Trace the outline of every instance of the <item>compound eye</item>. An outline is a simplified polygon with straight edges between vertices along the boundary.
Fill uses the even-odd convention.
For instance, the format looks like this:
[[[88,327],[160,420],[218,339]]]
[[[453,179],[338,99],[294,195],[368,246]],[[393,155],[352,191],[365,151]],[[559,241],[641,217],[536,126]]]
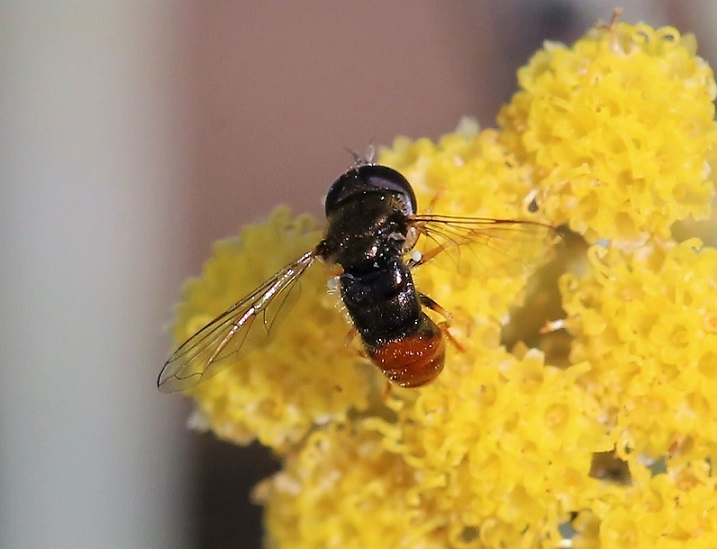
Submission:
[[[417,206],[415,194],[411,186],[402,174],[395,170],[386,166],[378,165],[365,165],[360,168],[361,175],[375,188],[403,195],[408,199],[406,203],[410,205],[411,211],[406,213],[415,213]]]
[[[372,193],[388,192],[400,195],[405,205],[405,215],[416,213],[417,207],[415,194],[409,182],[397,171],[384,165],[365,164],[353,168],[337,179],[331,187],[326,197],[325,210],[327,216],[344,202],[357,196]]]

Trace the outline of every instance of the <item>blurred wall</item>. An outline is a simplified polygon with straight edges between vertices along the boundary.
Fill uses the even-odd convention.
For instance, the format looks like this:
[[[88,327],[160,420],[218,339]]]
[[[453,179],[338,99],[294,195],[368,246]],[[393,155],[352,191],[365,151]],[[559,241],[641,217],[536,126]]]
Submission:
[[[78,547],[126,548],[179,547],[188,543],[187,495],[187,439],[182,426],[187,407],[177,399],[162,399],[153,384],[168,347],[164,325],[186,270],[183,247],[186,203],[182,100],[174,84],[181,81],[181,44],[173,33],[182,28],[181,15],[171,2],[56,2],[0,3],[0,387],[0,547],[24,549]]]

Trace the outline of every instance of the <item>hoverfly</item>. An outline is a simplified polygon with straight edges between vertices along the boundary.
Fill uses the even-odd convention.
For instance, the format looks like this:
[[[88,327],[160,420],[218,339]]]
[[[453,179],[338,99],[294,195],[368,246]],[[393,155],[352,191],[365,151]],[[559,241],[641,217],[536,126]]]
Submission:
[[[504,238],[509,244],[514,237],[533,239],[538,243],[554,233],[555,228],[538,222],[425,214],[417,214],[417,201],[412,187],[403,175],[390,167],[357,160],[355,165],[336,180],[329,189],[325,203],[327,226],[324,237],[317,246],[286,266],[264,283],[206,325],[176,349],[166,362],[158,378],[158,388],[167,393],[189,388],[219,372],[229,361],[224,360],[241,349],[247,340],[256,341],[257,331],[266,331],[286,295],[300,278],[318,259],[340,268],[339,284],[340,294],[367,356],[389,380],[403,387],[417,387],[432,381],[443,369],[445,358],[444,327],[433,321],[423,309],[429,308],[447,317],[447,313],[435,302],[415,288],[411,270],[450,248],[477,242],[489,244]],[[431,239],[437,246],[424,254],[417,253],[414,248],[420,235]]]

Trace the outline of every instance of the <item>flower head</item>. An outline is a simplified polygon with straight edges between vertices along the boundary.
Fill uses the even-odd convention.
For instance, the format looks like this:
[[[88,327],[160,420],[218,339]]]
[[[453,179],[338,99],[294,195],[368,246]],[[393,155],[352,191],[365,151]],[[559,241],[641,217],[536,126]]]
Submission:
[[[437,142],[399,138],[379,158],[402,173],[413,185],[420,204],[447,215],[531,220],[570,227],[556,259],[545,266],[555,241],[526,225],[504,239],[487,236],[472,245],[443,253],[415,271],[417,287],[454,314],[446,368],[431,385],[385,392],[385,379],[342,337],[348,327],[339,310],[337,296],[325,292],[321,268],[304,276],[295,306],[269,345],[237,358],[235,363],[191,392],[204,423],[221,436],[244,444],[255,437],[283,455],[283,471],[259,485],[255,497],[266,506],[267,544],[278,547],[555,547],[568,537],[575,547],[664,546],[686,542],[711,548],[717,541],[717,501],[712,466],[717,450],[717,251],[695,238],[672,238],[674,223],[709,216],[714,193],[713,166],[717,133],[713,119],[715,87],[710,68],[696,54],[694,40],[673,29],[621,24],[596,28],[572,47],[548,43],[519,73],[520,89],[499,115],[500,129],[481,130],[468,120]],[[247,227],[237,240],[219,244],[202,277],[189,285],[174,328],[178,342],[320,239],[315,221],[277,209],[267,223]]]
[[[716,90],[712,70],[703,60],[695,55],[696,45],[692,35],[682,36],[675,28],[654,29],[648,26],[619,23],[608,29],[598,27],[572,47],[549,42],[518,74],[521,89],[501,113],[499,120],[504,129],[502,138],[521,160],[530,166],[533,179],[541,191],[546,209],[556,222],[565,223],[592,242],[600,238],[638,242],[652,235],[668,239],[673,222],[687,217],[704,218],[709,215],[714,189],[711,162],[715,147],[714,99]]]

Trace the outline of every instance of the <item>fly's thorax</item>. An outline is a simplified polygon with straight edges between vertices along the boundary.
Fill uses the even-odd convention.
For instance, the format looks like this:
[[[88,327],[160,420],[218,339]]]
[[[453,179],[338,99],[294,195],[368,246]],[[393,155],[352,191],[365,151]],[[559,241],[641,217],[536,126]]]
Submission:
[[[399,209],[400,196],[388,193],[382,194],[370,194],[346,201],[332,211],[328,218],[323,257],[342,266],[345,271],[367,271],[376,269],[394,259],[399,259],[404,252],[409,227],[407,216]]]

